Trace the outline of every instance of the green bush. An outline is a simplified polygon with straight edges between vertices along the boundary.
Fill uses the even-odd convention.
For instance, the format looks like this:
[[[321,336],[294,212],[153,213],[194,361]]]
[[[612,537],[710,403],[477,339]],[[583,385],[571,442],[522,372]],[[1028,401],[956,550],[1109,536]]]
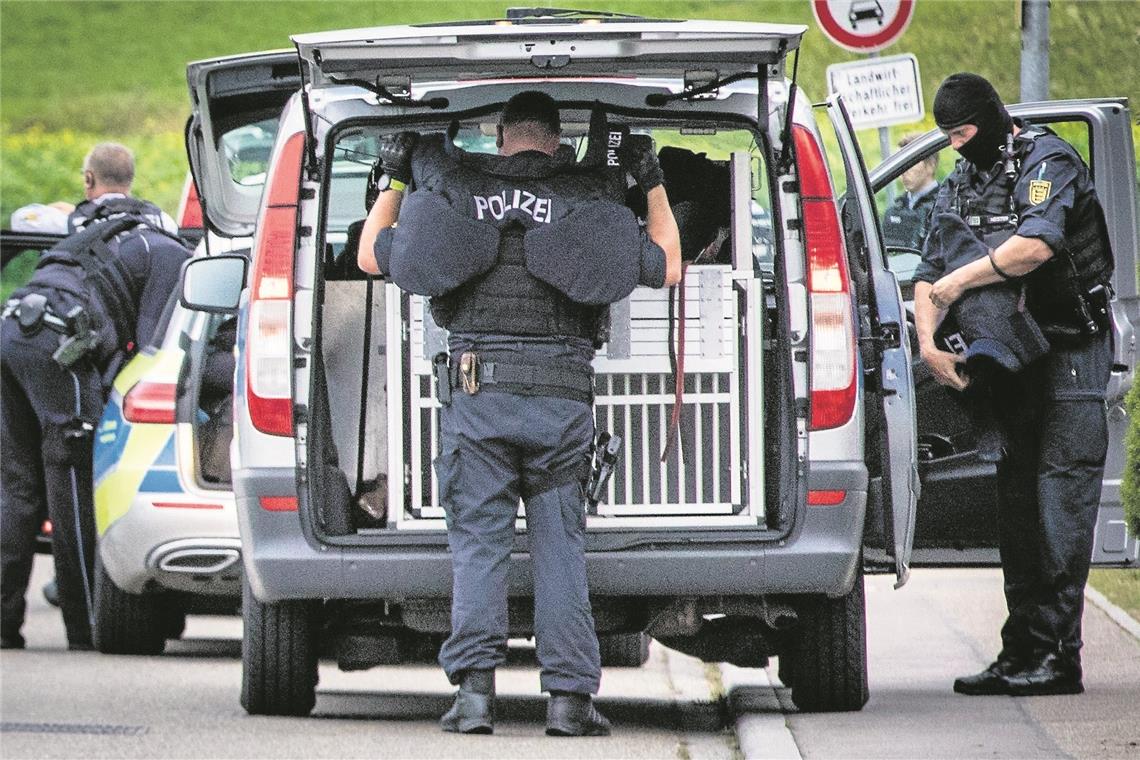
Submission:
[[[1136,382],[1126,396],[1125,405],[1129,421],[1129,426],[1126,436],[1126,462],[1121,489],[1122,500],[1124,504],[1125,517],[1132,536],[1140,536],[1140,382]]]

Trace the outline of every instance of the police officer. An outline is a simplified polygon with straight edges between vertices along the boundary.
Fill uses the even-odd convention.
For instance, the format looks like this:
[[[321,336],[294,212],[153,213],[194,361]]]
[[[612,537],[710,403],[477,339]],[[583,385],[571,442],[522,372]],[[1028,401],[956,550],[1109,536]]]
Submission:
[[[1107,302],[1113,263],[1102,211],[1086,165],[1072,147],[1046,129],[1011,119],[993,86],[978,74],[960,73],[948,77],[939,88],[934,105],[934,119],[963,158],[941,187],[934,214],[957,214],[985,244],[985,256],[949,272],[935,247],[928,246],[915,277],[916,322],[922,356],[939,382],[961,390],[971,378],[958,370],[962,357],[939,349],[932,338],[944,311],[970,290],[1004,282],[1024,283],[1028,309],[1048,339],[1050,351],[993,389],[1009,440],[1006,455],[998,465],[999,536],[1008,616],[1002,630],[1002,649],[985,671],[956,679],[953,689],[962,694],[1070,694],[1083,692],[1080,658],[1084,584],[1087,579],[1107,445],[1105,394],[1111,366],[1111,328]]]
[[[549,692],[546,733],[559,736],[607,735],[611,724],[591,704],[600,682],[600,656],[586,583],[584,484],[594,430],[591,363],[608,304],[624,298],[639,282],[657,288],[680,280],[680,243],[656,154],[649,139],[626,139],[620,160],[648,197],[646,228],[642,232],[630,210],[619,203],[625,192],[624,171],[618,189],[599,171],[581,170],[570,151],[560,150],[560,113],[551,97],[534,91],[517,94],[504,106],[498,127],[499,156],[457,154],[451,143],[420,138],[413,151],[414,134],[398,134],[381,153],[390,184],[369,213],[359,251],[359,265],[367,272],[384,272],[405,289],[429,295],[434,319],[449,330],[450,368],[437,357],[437,385],[441,400],[441,454],[435,463],[453,560],[452,630],[440,653],[441,666],[459,690],[454,704],[440,721],[445,732],[491,733],[494,719],[494,669],[506,660],[508,628],[507,575],[519,499],[524,500],[535,587],[534,630],[543,691]],[[416,190],[401,197],[410,182]]]
[[[134,168],[132,152],[120,145],[105,142],[94,147],[83,162],[88,199],[74,218],[75,233],[42,255],[32,278],[4,306],[2,328],[2,396],[0,400],[0,444],[3,448],[0,494],[0,647],[22,649],[25,600],[37,532],[45,516],[51,518],[53,551],[59,598],[70,649],[91,649],[92,641],[95,552],[92,491],[92,438],[112,377],[133,346],[148,342],[177,283],[181,264],[189,253],[180,241],[161,228],[161,212],[152,204],[129,197]]]
[[[931,226],[931,216],[939,185],[935,179],[938,163],[938,154],[934,153],[903,172],[900,178],[905,192],[894,199],[884,215],[882,225],[885,241],[890,246],[911,248],[921,250]],[[899,140],[898,145],[902,149],[920,135],[912,132]]]

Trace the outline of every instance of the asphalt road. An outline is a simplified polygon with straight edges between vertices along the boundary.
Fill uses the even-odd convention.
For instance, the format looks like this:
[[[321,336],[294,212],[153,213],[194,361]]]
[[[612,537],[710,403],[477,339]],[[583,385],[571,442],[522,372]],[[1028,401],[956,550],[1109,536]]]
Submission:
[[[519,646],[498,679],[500,719],[493,737],[461,737],[439,733],[434,721],[447,707],[452,689],[433,666],[387,667],[347,674],[323,664],[316,709],[309,719],[249,717],[239,708],[240,623],[234,618],[191,617],[185,637],[160,657],[113,657],[66,651],[58,611],[45,605],[38,589],[50,572],[39,559],[29,597],[28,650],[0,654],[0,757],[293,758],[413,757],[424,758],[687,758],[691,760],[770,757],[837,758],[1140,758],[1140,642],[1092,605],[1086,610],[1086,695],[1027,699],[961,697],[950,692],[953,675],[983,668],[996,649],[1002,610],[999,575],[991,570],[916,572],[905,590],[894,592],[886,578],[868,579],[871,701],[860,714],[799,715],[776,680],[775,671],[717,671],[655,644],[649,664],[640,669],[606,669],[599,704],[616,724],[612,738],[556,739],[543,736],[544,707],[531,651]],[[722,683],[730,689],[730,699],[720,699]]]

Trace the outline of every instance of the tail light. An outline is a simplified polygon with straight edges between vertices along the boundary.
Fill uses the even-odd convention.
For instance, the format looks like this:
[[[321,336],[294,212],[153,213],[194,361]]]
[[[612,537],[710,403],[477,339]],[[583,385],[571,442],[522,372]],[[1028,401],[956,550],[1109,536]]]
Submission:
[[[135,384],[128,392],[123,400],[123,415],[126,420],[133,423],[158,423],[175,424],[176,418],[177,384],[162,382],[151,382],[144,380]]]
[[[811,429],[818,430],[838,427],[848,421],[854,413],[856,397],[855,342],[850,282],[846,249],[827,166],[819,145],[809,130],[798,125],[793,129],[798,162],[808,264],[808,286],[812,324],[811,359]]]
[[[246,381],[247,400],[251,422],[257,430],[270,435],[290,436],[292,432],[292,372],[291,321],[294,259],[301,171],[305,134],[295,133],[287,139],[279,157],[268,173],[267,206],[257,229],[253,249],[249,327],[246,345],[247,364]]]
[[[177,216],[177,222],[179,229],[204,229],[203,215],[197,188],[192,176],[188,174],[183,190]]]

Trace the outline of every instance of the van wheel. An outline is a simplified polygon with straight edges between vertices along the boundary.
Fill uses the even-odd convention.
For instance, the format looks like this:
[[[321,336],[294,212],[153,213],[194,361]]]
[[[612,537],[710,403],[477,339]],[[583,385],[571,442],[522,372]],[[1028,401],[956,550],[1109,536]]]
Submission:
[[[599,636],[599,643],[602,665],[612,667],[640,667],[648,661],[650,637],[643,632],[621,634],[611,634]]]
[[[314,604],[310,602],[296,601],[261,603],[255,598],[247,580],[243,585],[242,613],[243,619],[242,662],[243,666],[241,704],[248,714],[304,716],[310,714],[315,702],[315,690],[318,678],[318,647]]]
[[[98,651],[105,654],[134,655],[160,655],[165,648],[166,632],[164,617],[166,600],[162,596],[154,594],[144,595],[131,594],[118,588],[103,566],[101,560],[97,558],[95,571],[96,577],[94,598],[95,612],[95,624],[93,632],[93,643]]]
[[[792,701],[803,712],[858,711],[865,705],[868,698],[864,583],[861,568],[853,588],[847,595],[837,599],[820,599],[803,610],[798,638],[791,650]]]

